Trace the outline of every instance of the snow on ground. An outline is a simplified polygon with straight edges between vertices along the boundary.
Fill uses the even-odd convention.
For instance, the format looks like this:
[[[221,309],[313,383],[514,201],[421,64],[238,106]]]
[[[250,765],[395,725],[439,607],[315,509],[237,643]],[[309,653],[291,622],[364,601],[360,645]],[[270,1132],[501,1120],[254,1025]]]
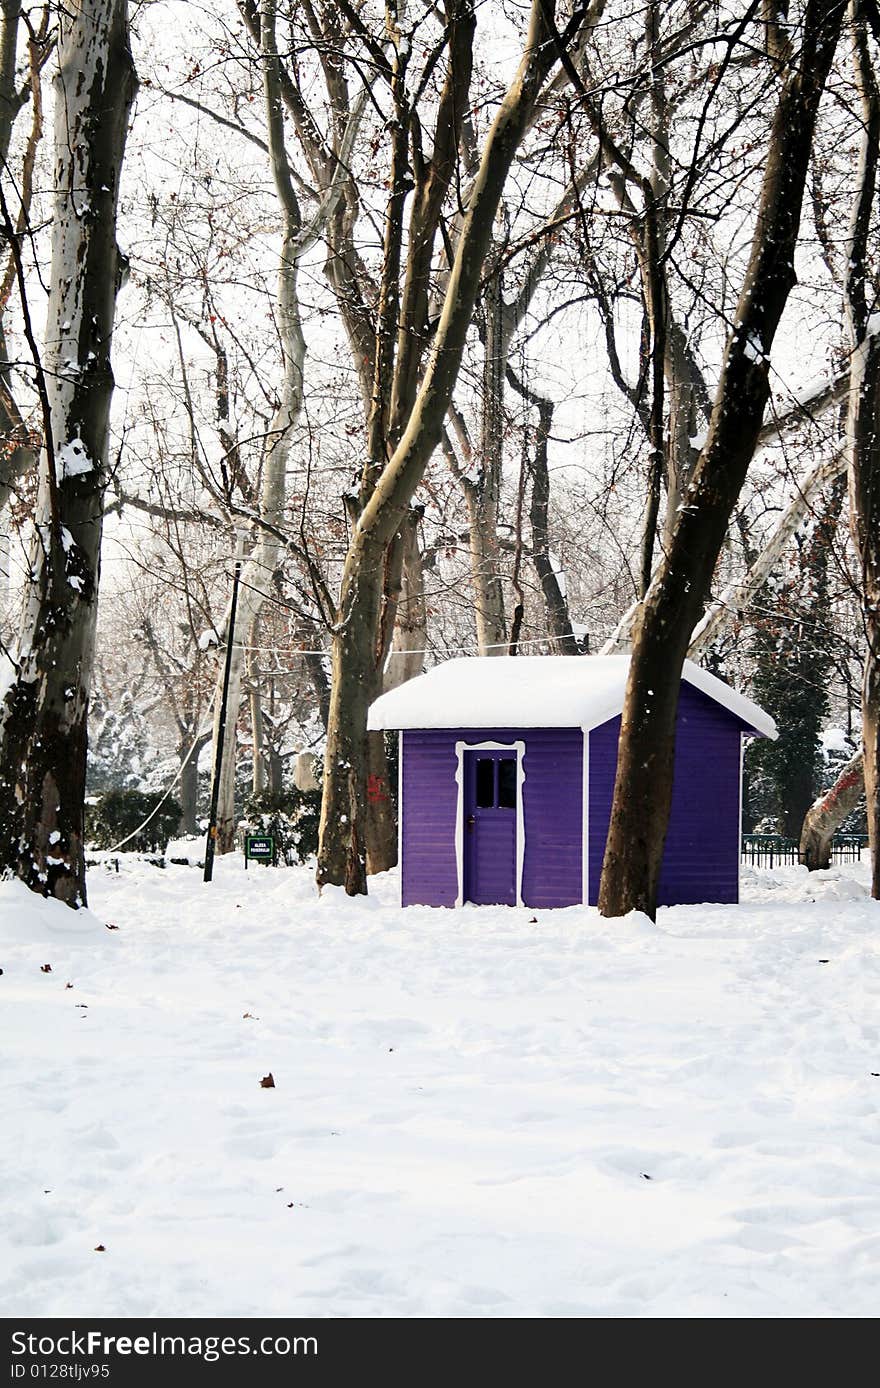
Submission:
[[[121,874],[97,868],[90,879],[94,915],[33,898],[17,882],[0,885],[2,1099],[0,1315],[62,1316],[874,1316],[880,1291],[880,907],[867,899],[865,865],[809,876],[800,868],[745,874],[743,906],[665,909],[655,928],[642,918],[605,923],[592,910],[398,909],[390,876],[360,903],[333,892],[316,901],[307,871],[250,868],[222,859],[210,887],[195,869],[123,861]]]

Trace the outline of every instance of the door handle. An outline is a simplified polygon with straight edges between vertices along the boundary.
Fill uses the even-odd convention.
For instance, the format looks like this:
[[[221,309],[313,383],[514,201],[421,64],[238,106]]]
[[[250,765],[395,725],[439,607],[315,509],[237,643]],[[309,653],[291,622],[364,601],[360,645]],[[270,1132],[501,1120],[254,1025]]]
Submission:
[[[472,830],[475,824],[475,815],[468,815],[466,821],[466,823],[469,830]]]

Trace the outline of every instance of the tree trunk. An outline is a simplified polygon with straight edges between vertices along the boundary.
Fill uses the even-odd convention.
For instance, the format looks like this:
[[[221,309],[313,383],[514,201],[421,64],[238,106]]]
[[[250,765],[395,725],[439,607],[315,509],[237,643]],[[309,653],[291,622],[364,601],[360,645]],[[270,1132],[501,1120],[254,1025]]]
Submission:
[[[862,698],[863,753],[867,818],[872,860],[872,897],[880,900],[880,327],[871,316],[873,291],[869,293],[869,256],[880,143],[880,96],[871,62],[864,0],[851,0],[854,70],[862,107],[862,137],[855,198],[849,236],[845,300],[850,350],[850,381],[847,412],[847,435],[851,530],[860,560],[862,608],[867,642]]]
[[[478,646],[482,655],[499,656],[505,654],[506,626],[499,558],[498,523],[504,446],[504,382],[507,348],[503,321],[504,311],[501,272],[494,272],[488,280],[484,297],[484,357],[479,477],[466,491],[470,528],[471,567],[474,585],[474,608]]]
[[[199,754],[208,739],[206,735],[199,742],[192,754],[182,767],[179,789],[179,797],[181,808],[181,817],[179,827],[179,834],[193,836],[198,835],[199,829],[197,817],[198,807],[198,768]],[[191,738],[177,748],[181,761],[189,754],[192,744]]]
[[[417,676],[423,671],[427,642],[427,612],[425,599],[423,558],[420,546],[419,528],[424,508],[416,507],[410,509],[401,533],[402,545],[402,567],[400,596],[398,602],[391,650],[384,675],[382,688],[385,693]]]
[[[800,483],[796,494],[767,543],[752,562],[744,578],[728,586],[696,627],[687,653],[688,659],[697,660],[705,649],[734,621],[743,617],[755,595],[763,585],[812,507],[817,493],[825,485],[838,479],[845,467],[845,458],[836,454],[830,458],[817,463]],[[862,756],[861,751],[845,769],[834,788],[811,808],[797,831],[801,841],[801,861],[811,869],[829,865],[831,837],[854,808],[864,790]],[[816,806],[821,806],[821,829],[813,823]],[[858,785],[854,800],[849,794]],[[850,780],[853,770],[857,780]]]
[[[568,602],[551,555],[549,529],[550,479],[548,459],[548,447],[555,405],[549,398],[539,395],[523,383],[517,382],[509,375],[515,386],[538,410],[538,424],[535,432],[534,453],[529,465],[532,478],[532,488],[529,513],[532,540],[531,557],[541,588],[544,603],[548,634],[552,640],[555,654],[576,655],[580,652],[572,627]]]
[[[249,691],[249,705],[253,748],[252,769],[252,793],[259,796],[266,787],[266,751],[260,686],[254,678],[253,668],[250,673],[250,677],[253,681]]]
[[[367,791],[364,820],[364,833],[366,856],[366,872],[370,875],[386,871],[397,864],[397,824],[391,792],[384,736],[382,732],[372,732],[367,735]]]
[[[863,755],[861,749],[842,769],[833,787],[816,801],[805,816],[800,838],[799,861],[811,871],[828,868],[831,862],[831,845],[833,836],[841,824],[857,807],[864,792]]]
[[[319,715],[323,727],[326,732],[329,715],[330,693],[330,684],[324,662],[325,656],[315,653],[315,628],[310,626],[298,633],[298,637],[302,640],[306,649],[303,658],[304,662],[316,701]]]
[[[419,531],[422,508],[410,508],[400,532],[397,558],[400,564],[399,575],[395,564],[395,581],[400,583],[393,625],[392,645],[380,683],[381,692],[386,692],[419,674],[423,668],[427,634],[427,621]],[[397,822],[389,776],[384,733],[369,733],[367,737],[367,799],[365,824],[367,875],[385,871],[396,865],[398,855]],[[386,602],[389,597],[386,580]]]
[[[274,747],[269,747],[267,751],[266,764],[267,775],[266,786],[267,793],[273,800],[280,796],[283,790],[284,784],[282,759]]]
[[[871,883],[871,894],[874,899],[880,899],[880,660],[878,656],[878,624],[875,618],[870,638],[870,647],[865,666],[862,701],[863,769],[867,822],[871,851],[872,872]]]
[[[6,307],[5,292],[8,282],[8,270],[3,300],[0,304],[0,446],[0,509],[5,507],[20,477],[34,466],[38,457],[38,451],[28,433],[13,395],[12,374],[2,317]],[[13,127],[23,102],[17,86],[17,65],[18,33],[21,20],[21,0],[0,0],[0,145],[0,168],[6,173]],[[26,159],[30,159],[32,173],[33,156],[42,133],[42,106],[35,45],[31,43],[31,96],[34,112],[30,145]],[[24,185],[30,183],[30,174],[25,167],[19,192],[22,205],[16,219],[19,234],[26,229],[30,198]],[[3,228],[8,235],[13,228]]]
[[[502,655],[506,632],[503,591],[499,575],[498,510],[498,488],[487,473],[486,461],[478,460],[461,415],[453,409],[452,420],[465,466],[460,463],[448,432],[444,430],[441,437],[443,451],[452,472],[462,491],[468,516],[468,538],[474,617],[478,648],[481,655]]]
[[[795,280],[793,262],[817,110],[842,25],[844,4],[807,0],[800,60],[785,80],[773,122],[752,250],[733,330],[726,349],[706,442],[671,541],[636,618],[634,646],[623,710],[614,794],[599,895],[599,910],[608,917],[638,909],[655,918],[658,882],[671,803],[676,718],[682,667],[692,632],[705,602],[731,514],[752,458],[769,394],[769,354],[785,303]]]
[[[259,618],[250,629],[248,640],[250,648],[247,659],[249,691],[249,707],[253,750],[252,761],[252,793],[257,796],[266,788],[266,745],[262,704],[261,676],[259,654],[256,649],[259,639]]]
[[[31,888],[77,907],[86,901],[83,835],[88,707],[92,677],[110,404],[113,386],[110,353],[116,298],[116,217],[119,179],[136,79],[129,46],[127,6],[124,0],[91,0],[69,13],[61,12],[55,124],[55,206],[45,360],[40,376],[45,439],[37,507],[37,530],[15,664],[16,674],[3,703],[0,778],[4,807],[0,824],[0,866],[21,876]]]
[[[683,331],[671,316],[668,323],[666,350],[666,367],[670,401],[666,473],[667,491],[663,535],[663,549],[669,548],[684,494],[690,481],[698,453],[692,441],[696,436],[703,416],[701,407],[704,397],[694,373],[695,364],[689,352]]]

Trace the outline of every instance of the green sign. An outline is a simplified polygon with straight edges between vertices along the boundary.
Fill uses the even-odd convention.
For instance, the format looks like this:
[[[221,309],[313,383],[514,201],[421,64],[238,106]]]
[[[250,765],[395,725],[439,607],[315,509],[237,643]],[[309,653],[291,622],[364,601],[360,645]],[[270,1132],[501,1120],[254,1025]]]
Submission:
[[[248,835],[245,839],[245,859],[266,862],[275,862],[275,841],[272,835]]]

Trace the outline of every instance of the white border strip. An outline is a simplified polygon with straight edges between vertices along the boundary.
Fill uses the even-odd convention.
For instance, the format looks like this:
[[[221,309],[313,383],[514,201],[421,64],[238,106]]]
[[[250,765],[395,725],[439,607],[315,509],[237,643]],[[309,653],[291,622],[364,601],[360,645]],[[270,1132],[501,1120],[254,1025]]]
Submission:
[[[736,829],[736,835],[737,889],[736,904],[739,904],[741,895],[742,838],[744,782],[744,756],[747,742],[752,740],[749,734],[742,732],[740,736],[739,759],[739,781],[738,814]]]
[[[583,728],[582,771],[582,903],[586,907],[589,903],[589,744],[590,730]]]
[[[494,741],[475,743],[456,741],[455,748],[457,762],[455,776],[457,791],[455,845],[457,884],[456,906],[464,905],[464,865],[463,860],[464,838],[464,791],[463,758],[465,752],[485,750],[515,751],[517,758],[516,850],[516,906],[522,906],[522,884],[525,840],[524,832],[523,791],[525,776],[523,762],[525,751],[525,741],[519,740],[511,743],[501,743]]]
[[[404,822],[403,801],[403,774],[404,734],[403,730],[398,730],[398,793],[397,804],[398,824],[397,828],[398,846],[399,905],[403,907],[403,826]]]

